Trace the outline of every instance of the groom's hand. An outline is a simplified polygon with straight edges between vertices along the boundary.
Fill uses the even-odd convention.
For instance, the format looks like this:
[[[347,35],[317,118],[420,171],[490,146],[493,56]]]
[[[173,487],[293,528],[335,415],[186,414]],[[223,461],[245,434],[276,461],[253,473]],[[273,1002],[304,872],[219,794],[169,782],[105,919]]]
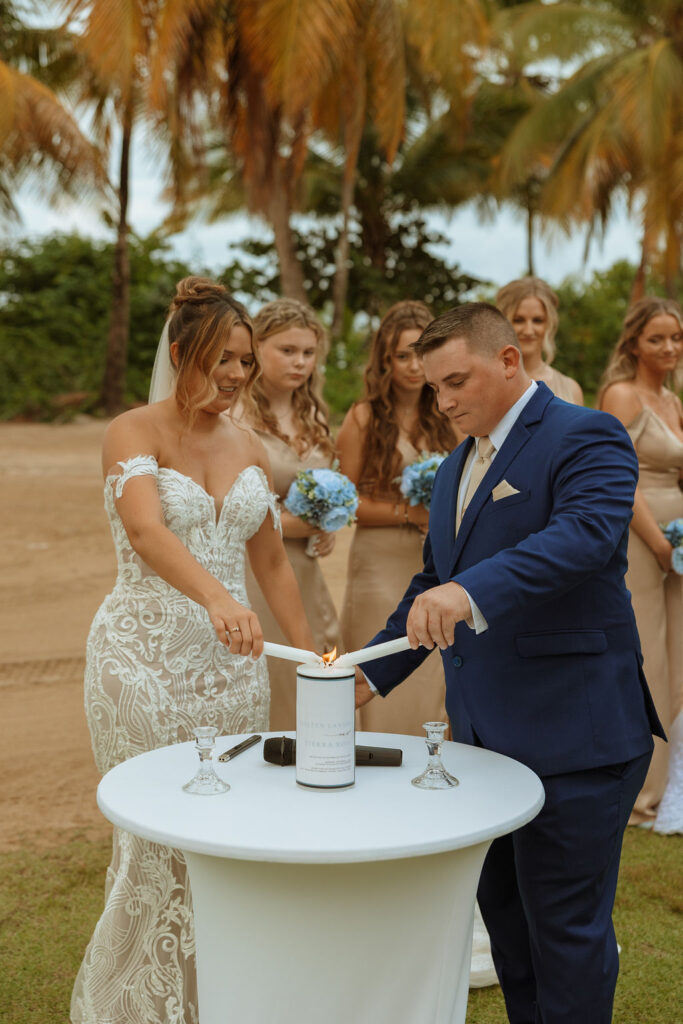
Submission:
[[[355,707],[358,708],[367,703],[377,695],[370,687],[364,674],[360,668],[356,665],[355,670]]]
[[[412,648],[416,650],[418,643],[431,650],[436,644],[442,651],[453,644],[455,625],[470,618],[471,614],[471,607],[464,589],[456,582],[448,582],[425,591],[415,599],[408,616],[406,630]]]

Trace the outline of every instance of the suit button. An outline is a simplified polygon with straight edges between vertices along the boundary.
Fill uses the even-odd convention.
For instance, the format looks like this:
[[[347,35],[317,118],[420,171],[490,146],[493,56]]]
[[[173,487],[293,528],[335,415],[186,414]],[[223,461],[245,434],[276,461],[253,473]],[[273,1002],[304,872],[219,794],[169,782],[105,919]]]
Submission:
[[[452,660],[453,660],[453,663],[456,668],[460,668],[463,664],[463,660],[461,656],[459,655],[455,655]]]

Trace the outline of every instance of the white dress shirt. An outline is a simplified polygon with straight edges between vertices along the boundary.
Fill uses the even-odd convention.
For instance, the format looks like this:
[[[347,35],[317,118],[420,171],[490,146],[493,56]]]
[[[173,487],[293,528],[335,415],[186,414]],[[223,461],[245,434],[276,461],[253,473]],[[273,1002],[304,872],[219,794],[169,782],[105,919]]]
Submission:
[[[529,386],[518,400],[505,414],[499,422],[490,432],[488,436],[493,446],[493,451],[490,457],[492,463],[522,411],[538,388],[535,380],[531,380]],[[462,473],[458,496],[458,515],[461,508],[470,478],[478,444],[478,438],[476,444],[472,447]],[[485,631],[488,627],[488,623],[469,593],[465,590],[472,612],[470,619],[466,620],[468,626],[474,629],[477,634]]]

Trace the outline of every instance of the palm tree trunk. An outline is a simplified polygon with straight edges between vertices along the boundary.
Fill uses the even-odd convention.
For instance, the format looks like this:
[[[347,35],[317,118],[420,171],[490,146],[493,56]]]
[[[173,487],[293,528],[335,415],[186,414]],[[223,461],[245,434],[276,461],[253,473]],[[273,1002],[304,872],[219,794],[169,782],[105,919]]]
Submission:
[[[268,217],[274,232],[275,245],[279,264],[282,296],[307,302],[302,268],[297,256],[290,223],[290,206],[286,187],[281,179],[281,172],[275,171],[273,177],[273,186],[268,205]]]
[[[642,298],[645,292],[645,286],[649,253],[649,248],[647,242],[647,235],[644,231],[641,246],[641,258],[632,285],[629,300],[629,305]]]
[[[129,194],[129,165],[133,117],[131,99],[125,108],[122,121],[122,136],[118,192],[119,200],[119,213],[112,282],[112,303],[109,325],[104,376],[101,390],[100,401],[107,415],[115,415],[123,409],[128,345],[130,310],[130,276],[127,213]]]
[[[675,224],[671,224],[667,233],[667,239],[665,257],[665,289],[667,297],[675,300],[677,297],[677,284],[680,273],[681,263],[681,242]]]
[[[338,241],[335,263],[335,272],[333,288],[333,315],[331,329],[331,339],[336,342],[342,335],[348,287],[349,269],[348,261],[349,253],[349,222],[350,208],[353,201],[355,186],[354,175],[345,175],[341,191],[342,213],[342,225]]]
[[[534,245],[534,210],[530,197],[527,207],[527,230],[526,234],[527,252],[527,272],[529,276],[535,276],[534,257],[533,247]]]

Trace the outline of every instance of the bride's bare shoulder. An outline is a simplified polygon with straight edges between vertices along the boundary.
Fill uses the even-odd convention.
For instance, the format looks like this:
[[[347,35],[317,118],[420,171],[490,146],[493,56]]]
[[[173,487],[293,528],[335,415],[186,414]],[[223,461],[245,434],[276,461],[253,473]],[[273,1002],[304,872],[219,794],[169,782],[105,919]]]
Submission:
[[[229,436],[232,444],[239,445],[247,464],[255,464],[269,470],[269,460],[264,446],[255,429],[244,419],[226,416],[225,420],[229,430]]]
[[[158,407],[164,403],[131,409],[114,418],[106,428],[103,439],[102,460],[103,475],[106,477],[117,463],[142,455],[149,455],[158,458],[163,427],[163,412]]]

